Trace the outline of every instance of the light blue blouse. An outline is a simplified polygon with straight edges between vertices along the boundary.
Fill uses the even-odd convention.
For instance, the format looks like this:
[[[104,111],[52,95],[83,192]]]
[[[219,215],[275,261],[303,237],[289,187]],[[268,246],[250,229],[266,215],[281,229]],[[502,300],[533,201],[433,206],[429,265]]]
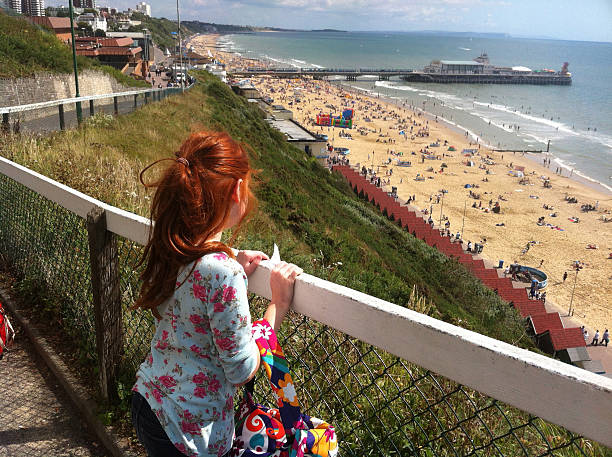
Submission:
[[[188,278],[158,310],[162,318],[157,323],[149,354],[138,370],[134,390],[145,397],[170,439],[180,451],[187,455],[200,456],[221,456],[230,449],[234,433],[233,398],[236,391],[235,385],[243,383],[255,369],[258,361],[258,349],[252,336],[251,321],[247,296],[247,278],[241,265],[223,253],[212,253],[202,257]],[[193,267],[193,262],[182,269],[177,278],[177,287]]]

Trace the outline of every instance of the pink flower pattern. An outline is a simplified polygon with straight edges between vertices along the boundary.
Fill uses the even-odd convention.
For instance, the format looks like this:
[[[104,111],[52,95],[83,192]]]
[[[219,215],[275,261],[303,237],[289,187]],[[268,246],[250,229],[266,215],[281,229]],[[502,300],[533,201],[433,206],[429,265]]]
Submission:
[[[147,399],[169,437],[179,451],[188,456],[207,456],[223,455],[231,446],[233,436],[233,397],[236,391],[235,385],[245,380],[255,367],[256,361],[246,289],[246,277],[241,266],[222,252],[202,256],[189,278],[183,275],[192,270],[190,264],[179,275],[176,283],[188,285],[176,289],[173,297],[158,307],[163,319],[156,321],[156,332],[151,344],[151,351],[138,371],[134,390],[142,393]],[[214,422],[220,426],[209,427]],[[177,411],[176,405],[180,405],[182,409]]]

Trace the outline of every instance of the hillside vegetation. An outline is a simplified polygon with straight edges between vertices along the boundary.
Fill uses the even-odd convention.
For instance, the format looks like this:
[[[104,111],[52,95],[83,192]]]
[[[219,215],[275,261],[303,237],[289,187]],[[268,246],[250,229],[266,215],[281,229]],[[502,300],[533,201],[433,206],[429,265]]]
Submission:
[[[39,72],[62,73],[73,73],[73,62],[71,48],[56,38],[54,34],[32,24],[20,17],[9,16],[0,9],[0,78],[15,78],[31,76]],[[124,75],[113,67],[102,65],[96,60],[77,56],[77,65],[79,70],[88,69],[95,69],[105,72],[127,86],[136,86],[149,87],[147,83]]]
[[[141,13],[133,12],[131,19],[141,21],[140,25],[130,27],[129,31],[141,31],[145,28],[150,31],[154,43],[164,51],[164,48],[173,49],[177,45],[177,40],[171,32],[177,32],[177,22],[164,18],[157,18],[149,17]],[[181,29],[182,39],[194,33],[181,22]]]

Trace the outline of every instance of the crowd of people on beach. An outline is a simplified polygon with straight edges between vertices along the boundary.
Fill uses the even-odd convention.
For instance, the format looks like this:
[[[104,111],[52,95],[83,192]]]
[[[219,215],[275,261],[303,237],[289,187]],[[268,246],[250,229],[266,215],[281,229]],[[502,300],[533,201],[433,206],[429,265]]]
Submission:
[[[471,178],[464,181],[471,184],[465,191],[474,201],[467,206],[485,218],[487,213],[497,217],[489,222],[492,227],[510,235],[515,233],[523,198],[537,200],[543,196],[533,187],[541,180],[540,188],[546,192],[561,178],[545,176],[546,171],[524,170],[524,161],[515,153],[514,161],[511,154],[496,153],[482,146],[477,138],[470,139],[469,133],[462,142],[453,137],[442,134],[436,126],[438,119],[427,115],[421,108],[410,102],[371,97],[367,92],[344,85],[311,79],[252,78],[252,82],[264,96],[293,110],[295,119],[306,127],[327,136],[329,144],[345,146],[347,140],[351,142],[351,163],[360,163],[361,170],[370,181],[381,187],[390,186],[409,204],[415,205],[417,198],[425,204],[432,194],[431,204],[416,210],[433,220],[431,205],[443,205],[445,213],[447,206],[439,195],[434,194],[421,182],[442,179],[441,175],[455,176],[461,171]],[[338,113],[347,108],[354,109],[353,131],[316,125],[316,115]],[[546,204],[539,203],[541,209],[546,211],[529,220],[531,224],[535,222],[561,230],[565,228],[556,223],[551,224],[540,217],[555,218],[561,222],[564,208],[559,208],[556,202],[547,197]],[[515,179],[515,184],[524,184],[513,191],[510,187],[491,188],[491,182],[496,186],[499,181],[495,174],[505,175],[523,168],[523,173]],[[539,254],[544,245],[534,239],[526,243],[522,241],[514,255],[527,259],[533,256],[535,245]],[[446,226],[452,218],[463,217],[463,200],[458,211],[449,205],[449,215],[442,214],[441,233],[454,236]],[[348,158],[336,155],[332,149],[327,164],[349,163]],[[359,151],[359,142],[366,142],[370,147],[360,159],[353,155]],[[605,214],[606,208],[599,208],[599,204],[594,200],[581,203],[597,207],[596,212]],[[396,162],[402,166],[417,168],[409,179],[406,173],[407,168],[396,168]],[[481,243],[468,242],[466,246],[472,251],[478,250]],[[494,251],[498,251],[499,237],[499,233],[493,240]],[[469,157],[464,157],[461,147],[472,149]],[[532,298],[538,298],[546,297],[541,291],[536,290]],[[544,160],[544,168],[550,167],[552,161],[547,156]],[[405,155],[415,155],[414,160],[404,160]],[[458,155],[464,168],[457,169]],[[567,202],[578,201],[576,197],[570,197]],[[473,169],[464,163],[474,162]],[[582,216],[570,222],[583,221]],[[451,187],[451,192],[456,194],[458,189]],[[470,238],[474,239],[472,223]],[[529,191],[521,195],[522,188]],[[432,135],[435,139],[425,142]],[[478,180],[471,177],[478,173]],[[518,212],[518,216],[507,217]],[[549,269],[554,263],[547,263]],[[584,196],[578,193],[582,201]]]

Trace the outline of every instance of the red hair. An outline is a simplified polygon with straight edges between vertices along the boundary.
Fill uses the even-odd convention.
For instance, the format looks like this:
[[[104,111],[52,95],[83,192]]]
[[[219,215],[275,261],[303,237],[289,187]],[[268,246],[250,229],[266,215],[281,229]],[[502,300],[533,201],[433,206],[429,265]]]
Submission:
[[[140,180],[146,187],[157,187],[153,200],[150,214],[152,226],[139,266],[146,262],[146,267],[140,278],[143,282],[139,296],[133,308],[151,309],[159,318],[156,308],[174,293],[179,269],[209,253],[222,251],[233,258],[233,253],[227,245],[219,241],[206,241],[225,228],[232,206],[232,196],[237,180],[242,179],[241,193],[247,202],[247,208],[230,241],[234,240],[242,221],[255,205],[255,199],[250,190],[249,185],[252,172],[245,149],[225,132],[201,131],[190,135],[176,154],[177,159],[160,159],[174,162],[165,171],[160,179],[151,184],[145,184],[142,178],[144,172],[159,161],[154,162],[141,171]]]

